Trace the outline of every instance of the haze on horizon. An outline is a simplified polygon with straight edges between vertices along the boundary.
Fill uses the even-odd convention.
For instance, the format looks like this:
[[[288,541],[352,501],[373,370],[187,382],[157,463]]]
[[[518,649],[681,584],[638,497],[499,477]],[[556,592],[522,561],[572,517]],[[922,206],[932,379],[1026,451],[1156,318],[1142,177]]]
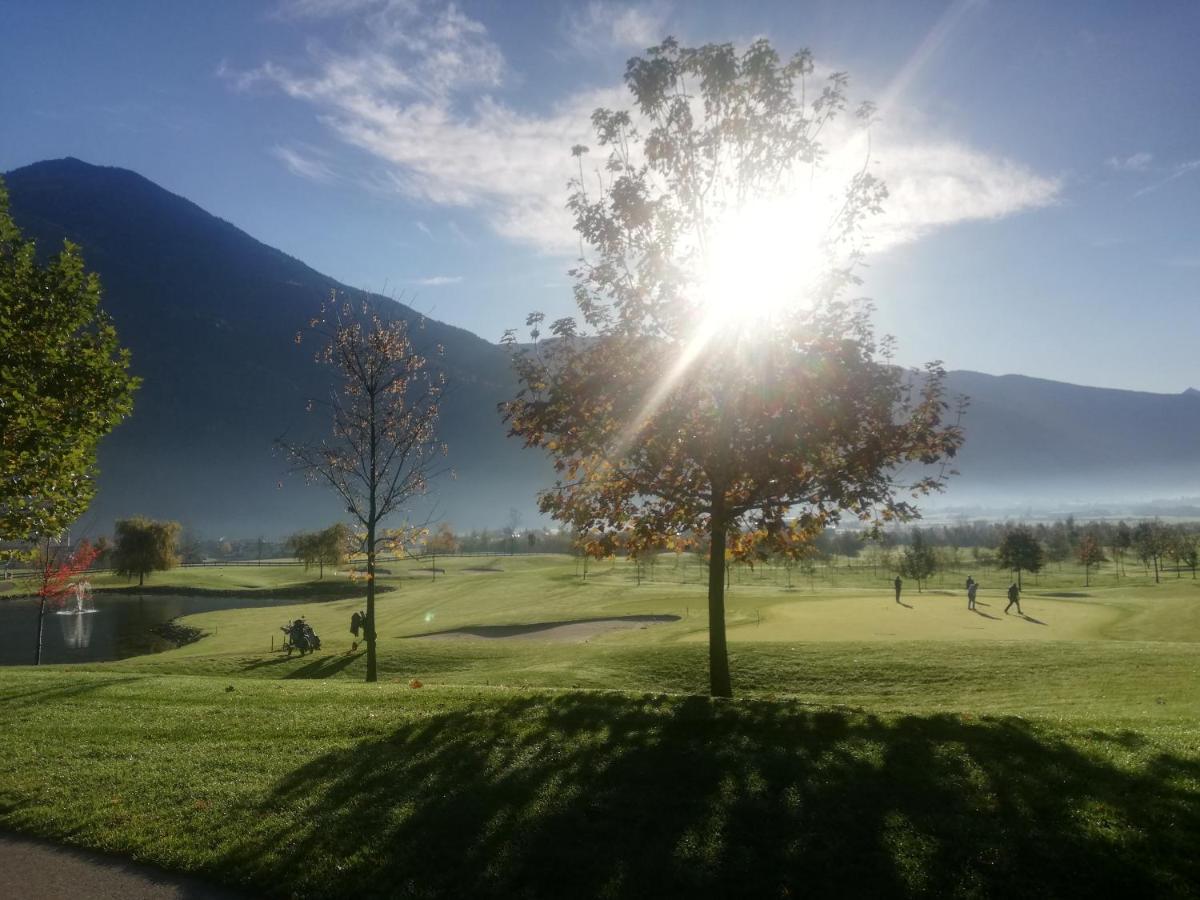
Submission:
[[[879,303],[879,330],[896,334],[902,363],[941,358],[949,368],[1036,376],[1081,384],[1175,393],[1200,384],[1193,361],[1200,295],[1200,63],[1187,42],[1200,24],[1200,7],[1183,1],[1148,6],[967,2],[940,4],[789,4],[575,3],[445,3],[408,0],[289,0],[254,7],[232,3],[166,10],[148,2],[104,8],[55,1],[9,8],[0,42],[1,114],[6,124],[0,171],[65,155],[135,170],[343,282],[395,295],[437,318],[494,340],[536,307],[552,316],[572,311],[567,269],[576,250],[564,204],[572,143],[589,141],[589,114],[596,105],[628,105],[619,77],[627,57],[670,33],[689,43],[768,36],[783,53],[809,46],[823,69],[849,72],[853,98],[880,104],[870,163],[892,189],[884,227],[876,238],[863,290]]]

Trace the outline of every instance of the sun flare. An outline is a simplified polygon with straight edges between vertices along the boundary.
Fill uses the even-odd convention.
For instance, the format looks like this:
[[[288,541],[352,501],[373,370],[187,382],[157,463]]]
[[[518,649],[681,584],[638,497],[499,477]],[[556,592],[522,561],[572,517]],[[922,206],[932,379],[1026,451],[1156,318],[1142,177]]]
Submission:
[[[703,302],[710,317],[726,325],[739,321],[758,326],[812,305],[815,290],[831,266],[830,226],[837,213],[832,203],[814,190],[755,200],[723,215],[708,237],[702,279]]]

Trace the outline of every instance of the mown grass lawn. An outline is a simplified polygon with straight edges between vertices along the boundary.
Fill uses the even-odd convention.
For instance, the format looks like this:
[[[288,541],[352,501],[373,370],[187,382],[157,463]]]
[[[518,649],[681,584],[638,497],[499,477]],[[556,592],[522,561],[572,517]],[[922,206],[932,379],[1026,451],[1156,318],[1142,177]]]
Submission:
[[[4,826],[114,851],[279,896],[539,896],[1052,895],[1185,896],[1200,883],[1200,755],[1194,718],[1138,722],[936,713],[882,714],[818,707],[791,700],[744,700],[725,703],[672,695],[358,685],[343,683],[57,671],[0,672],[0,819]]]
[[[1184,578],[1155,585],[1143,578],[1081,588],[1066,574],[1026,590],[1025,617],[1003,617],[985,579],[986,619],[969,613],[956,588],[934,586],[897,607],[882,580],[859,571],[790,592],[757,573],[730,592],[736,701],[715,703],[698,696],[707,685],[702,586],[683,577],[638,585],[628,569],[601,567],[581,583],[568,559],[452,560],[437,581],[397,566],[380,601],[381,684],[362,685],[363,659],[345,626],[359,599],[192,616],[187,622],[216,633],[180,650],[103,665],[0,670],[0,826],[121,853],[276,896],[1097,896],[1190,896],[1200,893],[1200,590]],[[678,622],[597,634],[586,641],[432,639],[418,635],[470,625],[522,624],[648,613],[678,613]],[[292,614],[305,614],[326,640],[322,653],[290,660],[268,649],[271,632]],[[256,576],[267,591],[296,584],[279,568]]]

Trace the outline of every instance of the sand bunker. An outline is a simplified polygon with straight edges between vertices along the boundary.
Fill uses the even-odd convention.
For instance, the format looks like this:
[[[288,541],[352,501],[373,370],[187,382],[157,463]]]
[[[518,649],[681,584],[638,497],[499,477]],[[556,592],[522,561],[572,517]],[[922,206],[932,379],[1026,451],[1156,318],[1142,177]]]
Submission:
[[[457,629],[410,636],[414,638],[470,640],[520,639],[556,642],[584,642],[595,636],[612,631],[644,628],[657,624],[680,621],[679,615],[640,615],[525,624],[467,626]]]

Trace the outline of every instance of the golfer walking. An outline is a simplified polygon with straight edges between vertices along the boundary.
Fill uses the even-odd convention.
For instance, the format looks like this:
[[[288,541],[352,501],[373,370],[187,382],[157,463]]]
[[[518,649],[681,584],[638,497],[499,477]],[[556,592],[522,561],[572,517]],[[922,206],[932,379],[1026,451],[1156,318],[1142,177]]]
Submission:
[[[1005,609],[1006,615],[1014,604],[1019,615],[1023,615],[1019,603],[1020,589],[1017,583],[1013,581],[1008,590],[1008,603]]]

